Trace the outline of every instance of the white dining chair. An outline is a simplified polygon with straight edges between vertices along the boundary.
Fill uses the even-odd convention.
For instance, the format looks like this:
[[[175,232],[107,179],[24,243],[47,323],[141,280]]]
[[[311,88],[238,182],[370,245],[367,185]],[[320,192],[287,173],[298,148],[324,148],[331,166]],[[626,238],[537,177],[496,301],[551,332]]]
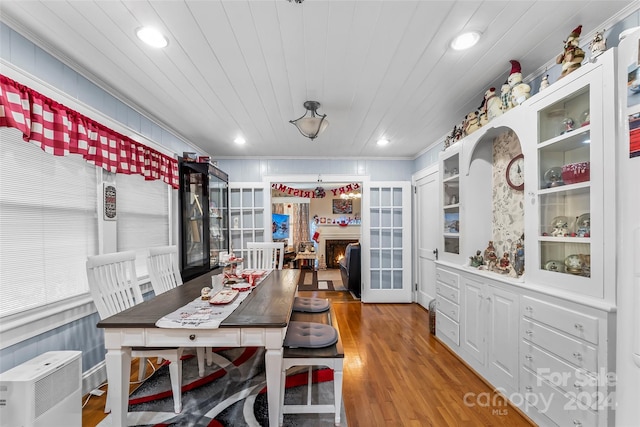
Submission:
[[[87,257],[86,267],[89,289],[101,319],[105,319],[122,311],[143,302],[142,292],[138,284],[135,266],[135,251],[127,251]],[[159,357],[170,361],[169,370],[174,402],[174,411],[177,413],[181,412],[182,406],[181,398],[182,366],[181,358],[183,349],[174,347],[149,349],[136,347],[132,349],[131,356],[139,358],[139,380],[144,379],[147,357]],[[110,394],[108,391],[105,407],[105,413],[110,412]],[[110,375],[118,374],[107,371],[108,382]]]
[[[262,269],[266,270],[275,269],[281,270],[283,268],[284,254],[284,242],[248,242],[247,247],[248,251],[247,268],[252,269]]]
[[[177,245],[167,246],[153,247],[149,248],[149,255],[147,259],[147,266],[152,287],[156,296],[183,284],[182,278],[179,270]],[[196,347],[196,352],[199,376],[203,378],[205,371],[205,353],[207,357],[207,365],[211,366],[213,362],[212,348]]]

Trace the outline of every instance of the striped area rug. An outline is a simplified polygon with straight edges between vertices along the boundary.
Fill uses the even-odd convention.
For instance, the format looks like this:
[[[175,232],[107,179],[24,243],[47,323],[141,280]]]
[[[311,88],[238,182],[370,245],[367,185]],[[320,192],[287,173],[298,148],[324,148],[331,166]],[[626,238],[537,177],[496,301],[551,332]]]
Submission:
[[[301,291],[332,291],[336,290],[333,283],[333,280],[318,280],[318,271],[308,270],[301,270],[300,278],[298,284],[298,290]]]

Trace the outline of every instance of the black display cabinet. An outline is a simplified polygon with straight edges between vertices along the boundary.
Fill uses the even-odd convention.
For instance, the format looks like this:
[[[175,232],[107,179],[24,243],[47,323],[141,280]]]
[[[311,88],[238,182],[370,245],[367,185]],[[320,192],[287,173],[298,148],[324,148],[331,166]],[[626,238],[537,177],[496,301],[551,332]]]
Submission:
[[[229,234],[228,223],[229,219],[228,198],[228,174],[208,163],[189,162],[180,157],[179,162],[180,184],[180,210],[181,274],[184,281],[200,275],[219,267],[219,252],[229,252]]]

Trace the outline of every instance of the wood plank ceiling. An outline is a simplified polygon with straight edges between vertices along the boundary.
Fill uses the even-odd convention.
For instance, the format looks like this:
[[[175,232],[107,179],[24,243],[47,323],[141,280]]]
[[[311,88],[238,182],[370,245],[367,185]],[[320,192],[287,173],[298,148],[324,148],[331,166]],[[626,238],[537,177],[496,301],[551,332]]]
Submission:
[[[412,159],[441,138],[468,112],[479,107],[486,89],[504,82],[510,71],[509,59],[521,60],[524,75],[542,71],[562,49],[563,42],[574,27],[583,24],[583,43],[612,16],[629,14],[631,1],[363,1],[306,0],[301,4],[280,0],[168,1],[31,1],[3,0],[0,6],[0,20],[144,114],[215,157],[386,158]],[[303,115],[305,100],[318,100],[331,125],[313,142],[300,135],[288,121]],[[142,25],[155,25],[169,38],[169,45],[161,51],[144,46],[133,32]],[[454,36],[465,29],[476,29],[485,33],[478,46],[470,51],[454,52],[447,46]],[[243,147],[231,142],[240,134],[248,141]],[[384,148],[374,144],[382,136],[392,141]]]

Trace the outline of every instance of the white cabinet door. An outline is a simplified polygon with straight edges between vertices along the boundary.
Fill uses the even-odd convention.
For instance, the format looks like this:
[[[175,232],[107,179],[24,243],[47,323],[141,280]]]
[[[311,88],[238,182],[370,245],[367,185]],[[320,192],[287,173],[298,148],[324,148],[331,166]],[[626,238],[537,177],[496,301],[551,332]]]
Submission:
[[[462,282],[463,302],[463,325],[461,329],[462,347],[467,353],[478,361],[482,366],[485,362],[485,345],[486,325],[488,313],[486,309],[486,305],[483,294],[484,284],[464,277]]]
[[[518,389],[518,370],[519,298],[517,294],[503,290],[494,286],[488,285],[485,301],[489,306],[488,351],[488,378],[492,383],[501,387],[510,387],[513,392]]]

